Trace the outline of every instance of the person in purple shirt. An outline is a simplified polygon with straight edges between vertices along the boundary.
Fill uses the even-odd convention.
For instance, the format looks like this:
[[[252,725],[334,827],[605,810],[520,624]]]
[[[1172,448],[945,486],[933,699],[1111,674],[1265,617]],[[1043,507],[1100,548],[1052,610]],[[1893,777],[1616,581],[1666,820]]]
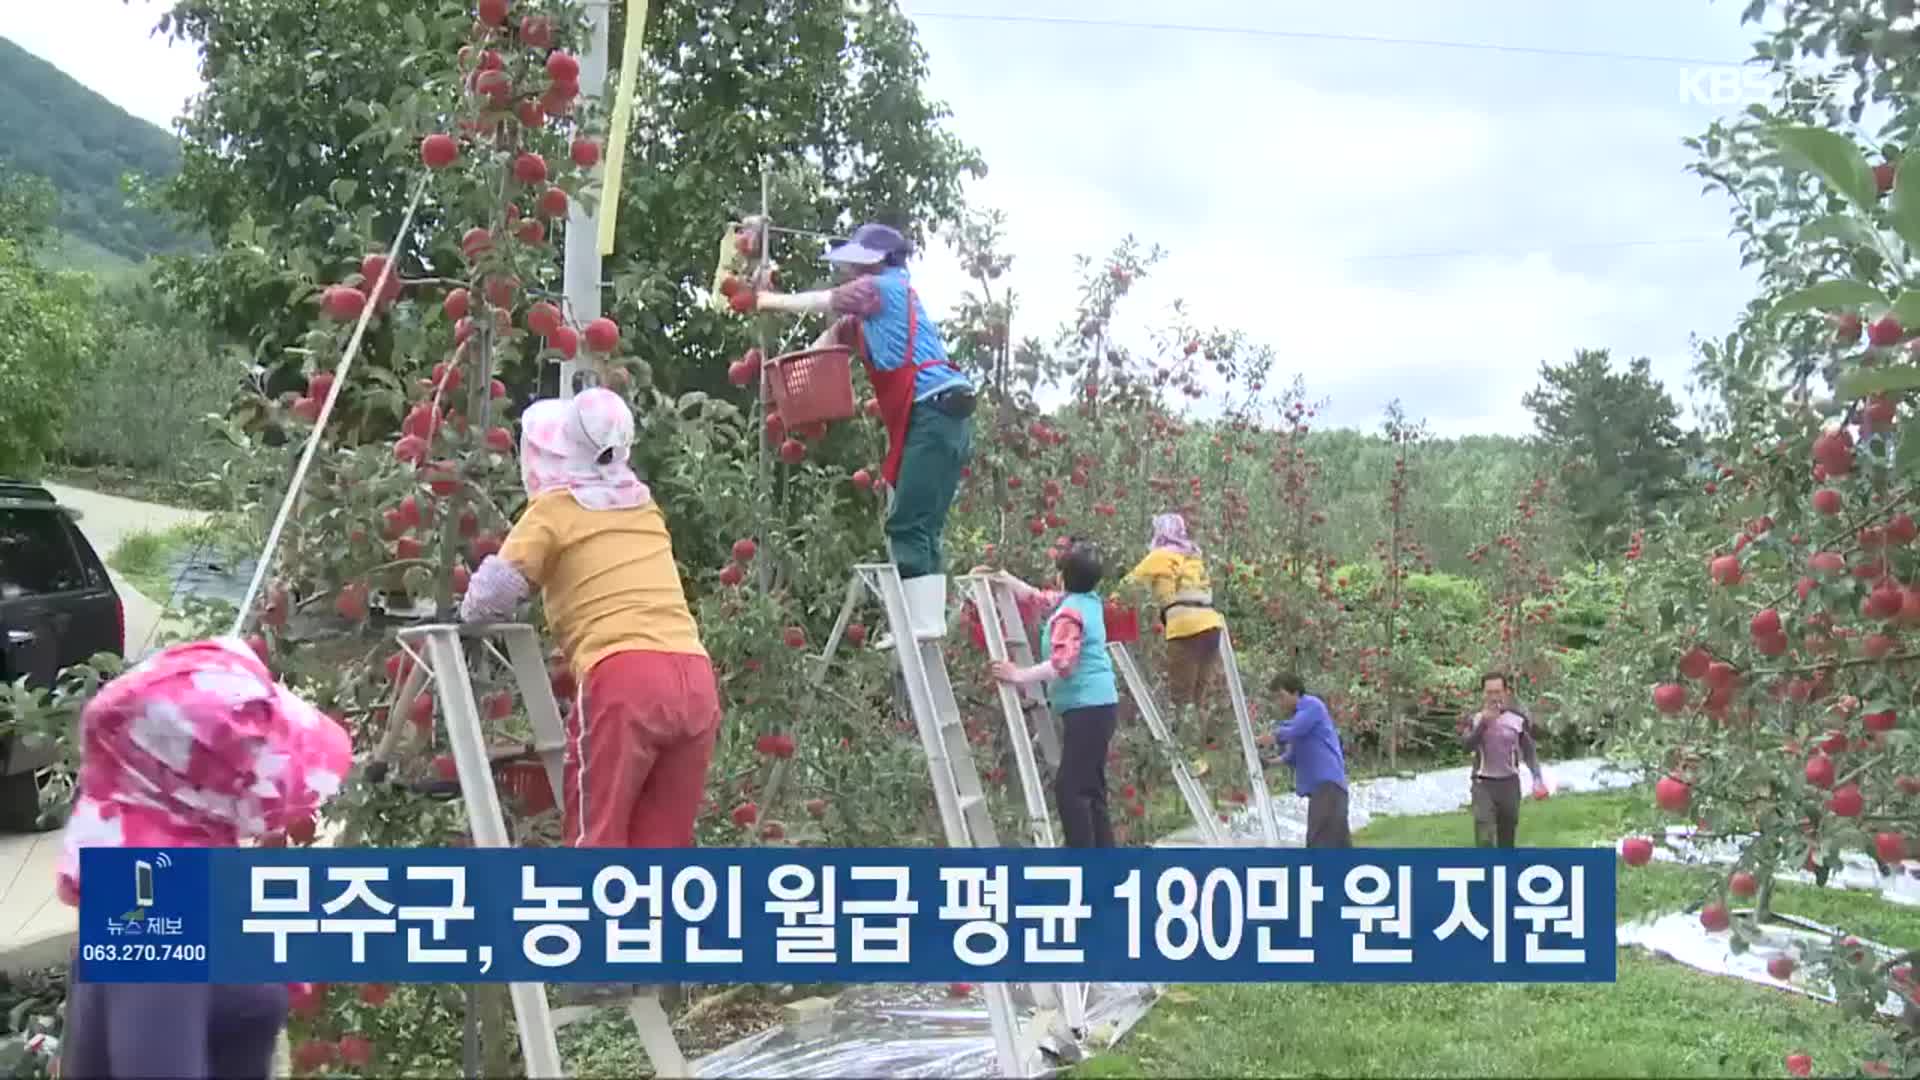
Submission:
[[[1505,674],[1491,671],[1482,677],[1483,704],[1461,735],[1461,746],[1473,755],[1471,802],[1477,847],[1514,848],[1521,802],[1520,769],[1524,765],[1533,778],[1532,794],[1536,800],[1549,797],[1545,777],[1538,758],[1534,728],[1531,719],[1514,707]]]
[[[1288,672],[1274,676],[1268,690],[1282,713],[1289,717],[1275,728],[1275,741],[1284,745],[1280,760],[1293,765],[1297,794],[1308,800],[1306,848],[1348,848],[1352,846],[1349,824],[1349,793],[1342,744],[1323,700],[1306,693],[1304,682],[1299,675]]]

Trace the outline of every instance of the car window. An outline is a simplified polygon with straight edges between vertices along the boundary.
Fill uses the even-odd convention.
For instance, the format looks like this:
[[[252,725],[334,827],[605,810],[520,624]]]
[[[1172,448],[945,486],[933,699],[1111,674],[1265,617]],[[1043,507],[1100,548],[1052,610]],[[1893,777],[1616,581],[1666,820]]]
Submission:
[[[85,572],[57,511],[0,507],[0,600],[83,589],[87,586]]]

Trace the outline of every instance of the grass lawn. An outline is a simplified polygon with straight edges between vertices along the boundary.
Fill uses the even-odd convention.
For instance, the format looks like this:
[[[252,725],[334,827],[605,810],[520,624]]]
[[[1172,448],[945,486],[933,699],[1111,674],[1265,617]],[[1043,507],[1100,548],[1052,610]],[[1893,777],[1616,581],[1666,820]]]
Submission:
[[[171,572],[181,556],[198,551],[203,558],[236,551],[236,534],[232,526],[215,518],[202,523],[183,525],[160,531],[139,531],[126,536],[107,558],[108,565],[148,598],[164,606],[176,598],[172,596],[174,582]]]
[[[1706,974],[1632,950],[1621,950],[1616,984],[1591,986],[1551,985],[1365,986],[1285,984],[1203,985],[1173,989],[1121,1046],[1078,1067],[1074,1076],[1784,1076],[1784,1054],[1806,1049],[1821,1075],[1852,1074],[1872,1028],[1812,999]],[[1524,807],[1518,840],[1522,846],[1582,846],[1619,836],[1650,797],[1634,792],[1562,796]],[[1920,911],[1892,906],[1873,895],[1782,884],[1776,891],[1775,908],[1889,943],[1920,942]],[[1637,870],[1621,867],[1618,903],[1622,919],[1680,909],[1697,900],[1717,875],[1714,870],[1657,865]],[[1465,809],[1447,814],[1381,819],[1355,836],[1358,845],[1379,847],[1456,846],[1471,843],[1471,823]]]

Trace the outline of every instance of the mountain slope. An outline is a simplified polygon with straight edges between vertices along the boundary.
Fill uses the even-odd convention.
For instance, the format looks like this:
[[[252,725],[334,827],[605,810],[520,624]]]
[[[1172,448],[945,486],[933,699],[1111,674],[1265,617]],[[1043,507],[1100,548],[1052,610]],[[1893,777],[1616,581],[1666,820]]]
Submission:
[[[13,42],[0,37],[0,163],[51,180],[61,198],[58,228],[65,234],[130,261],[181,247],[181,240],[156,216],[130,207],[120,185],[122,174],[135,173],[158,179],[171,177],[179,169],[180,151],[174,136],[129,114]]]

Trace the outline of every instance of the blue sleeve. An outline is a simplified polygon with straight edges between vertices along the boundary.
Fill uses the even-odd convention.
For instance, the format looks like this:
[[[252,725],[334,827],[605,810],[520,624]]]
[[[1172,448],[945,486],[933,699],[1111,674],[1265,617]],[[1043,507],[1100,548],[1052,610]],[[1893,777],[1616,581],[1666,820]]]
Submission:
[[[1315,704],[1303,699],[1296,707],[1295,714],[1276,729],[1276,737],[1283,741],[1292,742],[1303,738],[1327,719],[1324,709],[1318,708]]]

